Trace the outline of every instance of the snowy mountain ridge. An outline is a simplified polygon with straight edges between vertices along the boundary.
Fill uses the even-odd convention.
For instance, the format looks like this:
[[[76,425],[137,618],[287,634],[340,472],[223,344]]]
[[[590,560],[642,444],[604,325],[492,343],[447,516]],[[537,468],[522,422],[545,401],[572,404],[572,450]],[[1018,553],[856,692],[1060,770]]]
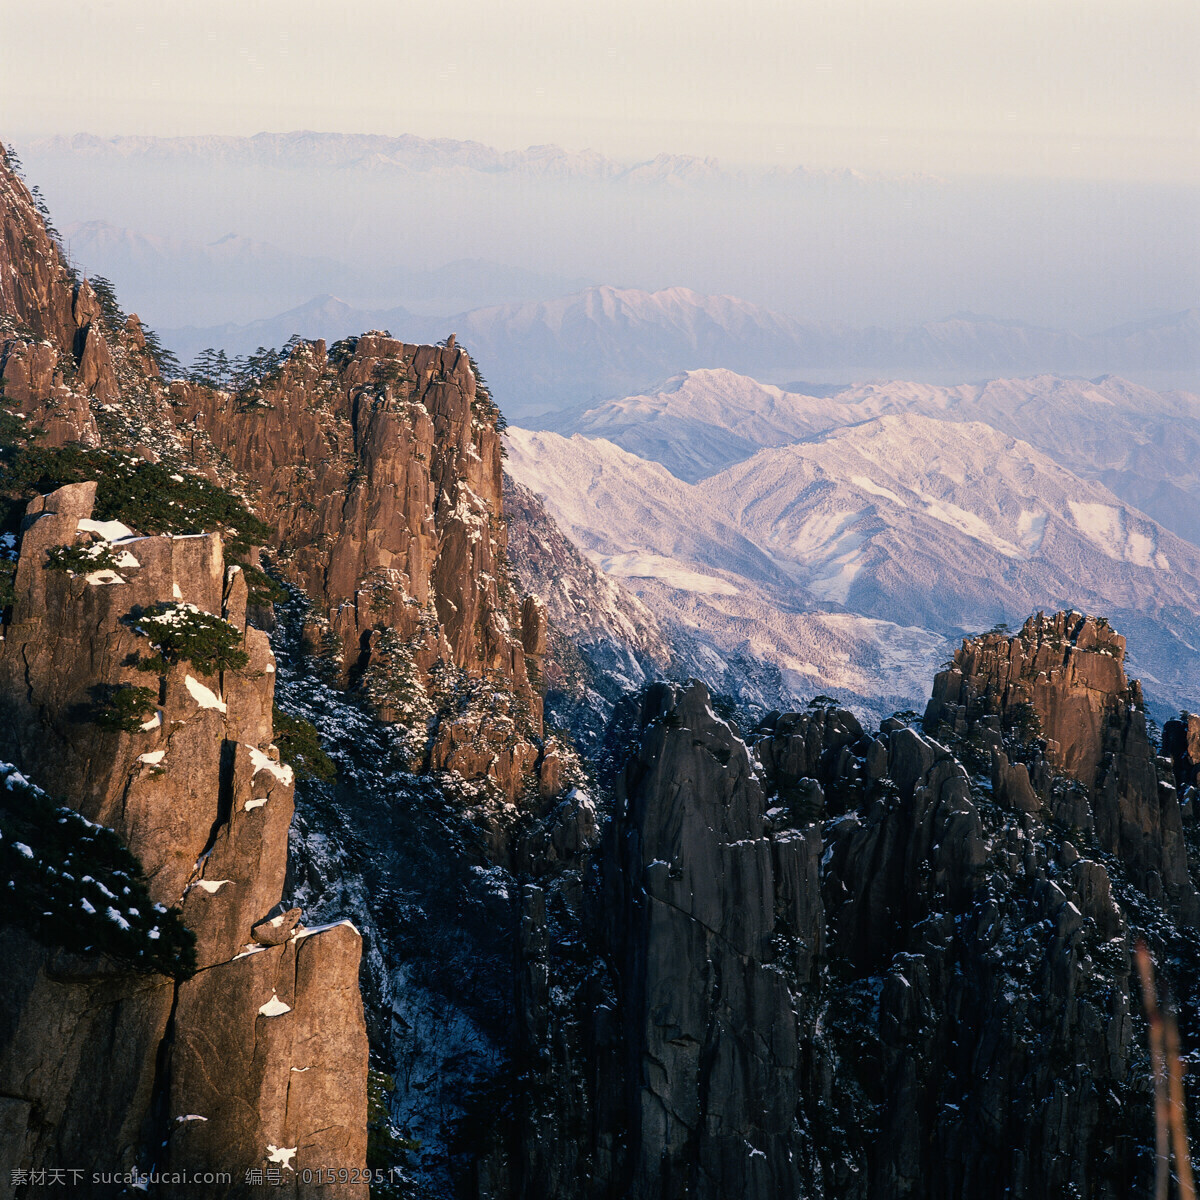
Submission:
[[[1109,612],[1138,634],[1138,668],[1153,699],[1167,703],[1185,697],[1200,663],[1195,627],[1200,617],[1200,549],[1127,503],[1097,480],[1082,478],[1031,444],[982,422],[960,419],[989,392],[986,387],[955,390],[957,421],[910,410],[865,416],[887,393],[864,390],[842,409],[853,421],[784,446],[769,446],[693,483],[603,438],[509,429],[509,473],[543,498],[550,512],[593,562],[631,587],[666,627],[698,639],[717,656],[744,653],[777,666],[796,697],[820,688],[862,698],[876,692],[897,698],[896,671],[885,652],[903,629],[912,655],[934,657],[963,632],[1017,620],[1028,610],[1062,608]],[[703,404],[673,403],[687,388],[674,382],[655,398],[635,397],[608,412],[632,436],[631,414],[672,415],[685,442],[696,413],[708,418],[715,440],[720,409],[709,392]],[[814,427],[833,418],[840,398],[800,397],[746,386],[736,396],[755,399],[763,416],[790,415]],[[1125,385],[1068,388],[1074,401],[1106,405]],[[1166,396],[1159,403],[1164,411],[1189,411],[1191,398]],[[778,420],[757,430],[763,438],[779,436]],[[642,446],[653,446],[655,434],[642,431]],[[1019,393],[997,386],[991,397]],[[945,402],[943,391],[920,393]]]
[[[980,422],[1033,446],[1080,477],[1099,481],[1121,498],[1184,538],[1200,545],[1200,396],[1182,391],[1158,392],[1113,375],[1095,380],[1042,376],[945,387],[904,380],[821,389],[819,395],[788,392],[727,370],[703,370],[679,374],[649,394],[608,402],[560,423],[560,431],[605,438],[639,456],[660,462],[681,479],[693,482],[719,472],[765,448],[778,447],[891,414],[914,413],[953,423]]]

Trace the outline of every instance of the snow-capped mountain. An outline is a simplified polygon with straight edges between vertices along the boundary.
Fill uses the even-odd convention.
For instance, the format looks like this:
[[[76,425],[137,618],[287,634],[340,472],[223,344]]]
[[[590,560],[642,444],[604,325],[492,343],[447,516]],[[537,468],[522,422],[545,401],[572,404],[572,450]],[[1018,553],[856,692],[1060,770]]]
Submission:
[[[884,713],[914,704],[930,668],[945,658],[952,644],[940,634],[921,629],[902,629],[891,622],[829,611],[721,514],[708,510],[696,488],[675,478],[658,464],[643,460],[606,441],[509,428],[507,439],[509,474],[541,496],[555,521],[597,566],[632,590],[658,618],[672,648],[675,674],[693,674],[712,680],[714,687],[770,709],[819,692],[833,693],[869,711]]]
[[[482,259],[458,259],[425,271],[377,263],[350,265],[332,258],[300,254],[232,232],[209,242],[144,234],[102,220],[69,223],[63,239],[75,264],[84,274],[104,274],[116,283],[129,306],[155,324],[167,324],[166,340],[186,362],[204,347],[222,347],[232,354],[253,352],[259,345],[279,346],[293,333],[331,340],[370,328],[397,326],[411,340],[424,335],[425,326],[441,329],[445,321],[416,317],[406,306],[415,305],[423,312],[451,312],[504,301],[529,302],[583,286],[584,280],[553,276]],[[365,297],[386,295],[398,301],[382,309],[347,303],[334,293]],[[226,318],[218,325],[196,324],[209,313]],[[247,320],[249,316],[280,307],[289,306],[274,316]]]
[[[601,738],[614,705],[626,691],[671,673],[674,657],[655,616],[636,596],[588,560],[550,517],[540,499],[506,474],[504,480],[504,502],[508,559],[522,593],[539,596],[549,617],[547,651],[543,661],[545,716],[556,726],[571,729],[579,743],[594,747]]]
[[[746,582],[787,590],[790,578],[763,551],[718,512],[701,503],[695,488],[676,478],[661,465],[640,458],[605,440],[510,428],[507,433],[509,474],[545,499],[554,518],[593,562],[620,579],[657,578],[685,591],[732,594]]]
[[[1200,551],[1120,501],[1102,485],[1080,479],[1030,446],[977,422],[953,424],[907,412],[829,432],[799,445],[766,451],[697,485],[706,507],[727,517],[779,563],[787,563],[813,594],[863,613],[930,627],[980,627],[1018,611],[1049,607],[1115,611],[1158,609],[1171,604],[1200,613]]]
[[[606,439],[643,458],[659,462],[679,478],[691,483],[748,458],[763,448],[786,445],[836,424],[837,404],[782,389],[726,369],[708,369],[683,372],[649,393],[615,400],[562,420],[559,431]]]
[[[1138,635],[1138,668],[1154,700],[1184,700],[1200,666],[1200,551],[1094,481],[1081,478],[1030,445],[980,422],[950,421],[908,412],[856,420],[793,445],[766,449],[693,485],[603,439],[509,430],[509,468],[514,477],[544,497],[551,513],[595,562],[630,586],[666,626],[700,637],[718,654],[744,652],[779,666],[796,694],[818,689],[862,694],[881,689],[896,698],[908,673],[918,688],[921,664],[887,659],[901,626],[912,655],[935,657],[960,632],[1018,620],[1030,610],[1067,607],[1108,613]]]
[[[822,433],[891,414],[914,413],[952,422],[980,422],[1030,444],[1080,477],[1096,480],[1179,535],[1200,545],[1200,397],[1186,392],[1157,392],[1117,377],[1088,380],[1044,376],[947,387],[900,381],[822,389],[818,395],[790,393],[727,370],[684,372],[652,392],[603,404],[565,422],[561,429],[607,439],[644,458],[660,462],[681,479],[696,481],[752,456],[759,450],[798,442]]]

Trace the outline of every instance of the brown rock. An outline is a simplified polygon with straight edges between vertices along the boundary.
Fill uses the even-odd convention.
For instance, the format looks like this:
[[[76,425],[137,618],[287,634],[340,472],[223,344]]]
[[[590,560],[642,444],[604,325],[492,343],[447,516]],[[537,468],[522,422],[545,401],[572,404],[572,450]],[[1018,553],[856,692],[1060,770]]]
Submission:
[[[171,388],[181,429],[204,431],[188,441],[196,465],[207,466],[214,451],[227,455],[237,473],[252,485],[262,517],[276,530],[275,556],[280,569],[312,596],[329,621],[330,635],[314,629],[310,646],[331,635],[344,647],[343,679],[365,667],[378,629],[390,625],[414,649],[413,660],[430,692],[437,686],[436,671],[454,668],[475,680],[486,678],[512,694],[525,726],[514,731],[510,723],[471,719],[463,731],[437,731],[433,753],[434,768],[458,770],[470,778],[494,777],[506,796],[516,796],[538,753],[542,701],[529,677],[545,650],[545,623],[536,601],[521,603],[499,584],[506,577],[500,440],[493,423],[476,417],[476,383],[467,354],[458,347],[416,347],[372,332],[357,339],[351,352],[329,358],[322,343],[298,346],[276,379],[263,387],[260,407],[241,406],[229,396],[181,383]]]
[[[71,1164],[116,1171],[144,1164],[144,1121],[152,1103],[157,1051],[172,1011],[173,983],[161,976],[128,974],[99,961],[47,950],[14,929],[0,930],[0,949],[6,968],[0,975],[0,1080],[9,1100],[0,1132],[0,1150],[7,1164],[22,1166]]]
[[[302,911],[298,908],[292,908],[274,915],[264,918],[252,927],[252,938],[258,945],[269,946],[280,945],[289,939],[300,921]]]
[[[239,1183],[247,1168],[284,1165],[285,1196],[354,1196],[362,1186],[333,1184],[318,1188],[300,1183],[299,1172],[320,1167],[353,1168],[365,1162],[367,1041],[357,980],[361,940],[353,927],[344,923],[322,931],[303,932],[281,945],[261,948],[204,972],[180,987],[176,1015],[178,1034],[172,1051],[170,1108],[173,1121],[168,1157],[172,1170],[230,1169]]]
[[[229,597],[220,536],[148,537],[117,543],[130,556],[111,580],[45,570],[46,549],[75,542],[79,522],[90,519],[95,483],[64,487],[29,505],[18,566],[13,619],[0,646],[0,694],[7,704],[0,745],[6,757],[91,818],[114,827],[143,864],[153,899],[167,905],[182,903],[185,922],[196,932],[200,974],[183,984],[14,946],[22,967],[9,972],[0,1008],[0,1074],[18,1105],[7,1112],[8,1150],[36,1168],[70,1162],[92,1170],[162,1162],[153,1130],[157,1107],[167,1099],[160,1063],[169,1052],[170,1168],[229,1169],[237,1182],[269,1154],[294,1148],[303,1162],[352,1169],[365,1163],[366,1037],[357,979],[360,938],[349,924],[296,935],[294,909],[279,922],[284,944],[262,948],[262,917],[277,905],[285,877],[293,775],[270,743],[274,665],[265,634],[246,629],[248,667],[208,677],[186,660],[150,676],[131,665],[150,648],[128,619],[139,607],[173,599],[218,614]],[[118,683],[157,684],[157,708],[133,733],[106,729],[94,723],[98,695]],[[290,1007],[291,1019],[278,1026],[261,1008],[275,991]],[[311,1066],[312,1079],[299,1082],[297,1054]],[[290,1177],[292,1195],[314,1194]]]
[[[110,349],[98,322],[92,322],[82,330],[82,351],[79,362],[79,380],[83,387],[102,402],[111,402],[116,399],[119,393]]]
[[[74,285],[57,247],[49,237],[29,191],[8,165],[7,157],[0,151],[0,260],[6,267],[0,274],[0,315],[8,316],[54,344],[61,356],[71,353],[77,324],[73,317]]]
[[[996,718],[1033,751],[1028,792],[1018,770],[998,758],[995,778],[1003,798],[1026,811],[1032,811],[1030,791],[1037,793],[1038,802],[1071,828],[1093,829],[1102,847],[1119,855],[1140,883],[1156,895],[1163,887],[1189,918],[1200,917],[1200,898],[1188,875],[1181,813],[1176,789],[1159,786],[1154,751],[1149,742],[1140,686],[1124,674],[1125,640],[1103,620],[1074,613],[1032,616],[1017,635],[989,634],[964,641],[949,669],[937,675],[925,717],[925,729],[964,735],[984,718]],[[1071,788],[1053,786],[1063,775],[1082,786]]]

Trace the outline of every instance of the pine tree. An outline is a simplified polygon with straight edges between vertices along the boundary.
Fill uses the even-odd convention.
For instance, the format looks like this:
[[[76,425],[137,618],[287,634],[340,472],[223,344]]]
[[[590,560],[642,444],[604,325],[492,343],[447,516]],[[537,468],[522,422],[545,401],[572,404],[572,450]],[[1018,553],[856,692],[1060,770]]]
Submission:
[[[152,329],[143,325],[142,332],[147,352],[155,363],[163,379],[168,381],[181,377],[183,373],[181,365],[176,355],[162,344],[160,336]]]
[[[105,325],[114,331],[126,322],[126,315],[118,302],[114,286],[109,279],[101,275],[96,275],[89,278],[89,283],[97,299]]]

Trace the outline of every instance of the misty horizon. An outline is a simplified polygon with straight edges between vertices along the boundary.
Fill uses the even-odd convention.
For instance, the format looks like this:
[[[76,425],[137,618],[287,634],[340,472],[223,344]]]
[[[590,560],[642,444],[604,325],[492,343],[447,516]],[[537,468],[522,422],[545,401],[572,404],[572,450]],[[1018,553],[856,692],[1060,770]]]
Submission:
[[[155,295],[151,277],[114,280],[150,307],[149,320],[171,327],[266,319],[329,292],[360,308],[404,307],[430,314],[572,293],[591,283],[655,291],[680,285],[710,295],[731,295],[804,321],[890,326],[918,324],[965,312],[1086,334],[1187,310],[1200,300],[1200,225],[1192,187],[1151,183],[888,175],[826,170],[724,170],[717,162],[666,153],[631,163],[544,145],[521,152],[498,151],[479,141],[298,133],[247,138],[57,137],[17,144],[31,181],[40,187],[60,228],[98,222],[141,236],[208,245],[235,234],[304,258],[328,260],[304,286],[275,287],[268,277],[246,296],[222,287],[221,307],[175,293],[173,308]],[[557,281],[535,295],[512,289],[429,298],[396,283],[400,272],[430,272],[473,259]],[[84,269],[104,271],[109,264],[80,257]]]

